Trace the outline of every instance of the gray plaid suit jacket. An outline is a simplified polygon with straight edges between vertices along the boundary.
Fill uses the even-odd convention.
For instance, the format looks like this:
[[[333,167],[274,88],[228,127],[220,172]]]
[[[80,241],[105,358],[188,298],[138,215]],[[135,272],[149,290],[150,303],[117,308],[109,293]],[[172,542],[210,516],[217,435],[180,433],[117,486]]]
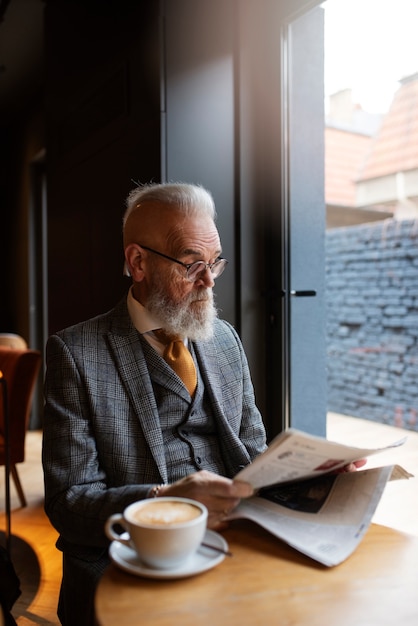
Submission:
[[[105,547],[108,543],[103,531],[104,522],[113,513],[122,511],[131,502],[145,497],[153,484],[167,482],[168,477],[161,428],[151,380],[143,349],[143,341],[130,319],[124,298],[115,308],[108,313],[66,329],[50,337],[47,344],[43,454],[45,485],[45,509],[52,523],[61,535],[59,545],[63,549],[71,546],[72,553],[85,553],[89,547]],[[223,459],[228,476],[232,477],[265,449],[265,432],[260,414],[256,406],[246,358],[240,341],[234,329],[226,321],[216,320],[213,340],[193,344],[221,443]]]

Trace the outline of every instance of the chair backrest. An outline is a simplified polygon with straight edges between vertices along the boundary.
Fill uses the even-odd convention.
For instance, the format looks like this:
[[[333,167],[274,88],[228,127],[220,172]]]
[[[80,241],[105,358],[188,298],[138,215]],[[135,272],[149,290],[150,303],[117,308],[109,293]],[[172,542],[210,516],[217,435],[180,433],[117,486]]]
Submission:
[[[0,346],[0,369],[7,385],[7,393],[9,417],[10,459],[12,464],[24,461],[24,444],[30,416],[33,394],[41,363],[42,357],[39,351],[26,349],[22,350]],[[4,410],[3,385],[0,385],[0,465],[4,465],[5,461],[4,446]]]
[[[0,346],[7,346],[11,348],[23,350],[28,348],[27,342],[24,338],[17,334],[11,333],[0,333]]]

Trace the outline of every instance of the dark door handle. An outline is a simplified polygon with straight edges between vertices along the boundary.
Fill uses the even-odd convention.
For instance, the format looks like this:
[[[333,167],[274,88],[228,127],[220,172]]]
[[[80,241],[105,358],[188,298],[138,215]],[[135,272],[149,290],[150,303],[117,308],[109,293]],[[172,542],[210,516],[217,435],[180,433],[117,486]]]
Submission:
[[[311,297],[316,296],[316,291],[314,290],[291,290],[289,295],[296,297]]]

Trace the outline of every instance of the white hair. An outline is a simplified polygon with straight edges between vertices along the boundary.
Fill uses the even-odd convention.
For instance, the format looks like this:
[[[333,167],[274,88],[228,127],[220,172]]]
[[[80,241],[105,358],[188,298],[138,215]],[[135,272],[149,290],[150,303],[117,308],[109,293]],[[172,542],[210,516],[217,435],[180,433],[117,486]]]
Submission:
[[[150,203],[156,203],[167,206],[171,206],[181,213],[186,217],[204,213],[215,221],[216,219],[216,213],[214,201],[211,193],[200,185],[185,183],[157,183],[139,186],[132,190],[127,197],[126,204],[127,208],[123,220],[124,228],[128,218],[133,212]]]

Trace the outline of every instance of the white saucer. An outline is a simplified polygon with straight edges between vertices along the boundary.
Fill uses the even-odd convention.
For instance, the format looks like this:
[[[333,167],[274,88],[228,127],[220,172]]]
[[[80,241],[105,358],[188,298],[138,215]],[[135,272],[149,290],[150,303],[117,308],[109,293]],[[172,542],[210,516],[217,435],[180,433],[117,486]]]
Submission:
[[[129,573],[148,578],[161,579],[174,579],[187,577],[199,574],[214,567],[224,560],[225,554],[216,551],[201,545],[193,557],[184,565],[175,569],[165,570],[159,570],[151,568],[143,564],[135,551],[117,541],[113,541],[110,546],[109,552],[110,557],[114,564]],[[204,542],[226,551],[228,550],[228,545],[224,538],[214,531],[206,530]]]

